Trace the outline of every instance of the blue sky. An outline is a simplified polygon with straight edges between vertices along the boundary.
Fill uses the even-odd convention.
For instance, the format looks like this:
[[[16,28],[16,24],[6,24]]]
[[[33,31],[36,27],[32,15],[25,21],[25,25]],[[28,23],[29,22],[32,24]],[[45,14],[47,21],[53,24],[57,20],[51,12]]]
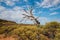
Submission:
[[[42,23],[40,24],[45,24],[47,22],[55,21],[60,22],[60,0],[0,0],[0,19],[8,20],[17,22],[18,23],[29,23],[30,24],[34,22],[28,19],[26,19],[22,22],[19,21],[23,19],[23,15],[21,15],[26,13],[24,12],[23,9],[27,11],[30,11],[28,9],[31,5],[33,8],[33,13],[35,17],[39,17],[38,20]]]

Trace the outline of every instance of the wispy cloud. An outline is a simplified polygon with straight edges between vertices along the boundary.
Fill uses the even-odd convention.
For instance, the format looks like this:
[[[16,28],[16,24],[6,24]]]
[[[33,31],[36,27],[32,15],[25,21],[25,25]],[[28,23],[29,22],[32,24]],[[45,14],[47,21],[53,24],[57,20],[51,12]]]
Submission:
[[[11,20],[9,21],[14,21],[18,23],[21,23],[30,24],[34,22],[28,19],[24,19],[27,21],[19,22],[23,19],[23,15],[21,14],[27,14],[22,10],[23,8],[16,6],[12,9],[6,9],[5,7],[1,6],[0,13],[1,11],[0,15],[0,19]],[[42,23],[40,24],[44,24],[49,20],[45,17],[40,17],[38,20]],[[3,8],[4,11],[2,11]]]
[[[2,6],[0,6],[0,12],[5,10],[6,8]]]
[[[26,2],[28,2],[28,0],[23,0]]]
[[[9,21],[14,21],[18,23],[25,23],[25,24],[29,22],[29,24],[33,23],[34,22],[28,19],[24,19],[22,18],[25,17],[21,14],[25,14],[27,13],[22,10],[23,8],[16,6],[12,9],[6,9],[5,7],[1,6],[0,13],[0,19],[11,20]],[[22,19],[25,21],[20,22]],[[3,10],[4,10],[4,11],[3,12]]]
[[[55,15],[59,13],[57,12],[52,12],[54,13],[50,13],[50,15]]]
[[[6,1],[6,3],[5,1],[6,5],[13,6],[15,3],[12,1]]]
[[[21,19],[23,16],[22,16],[22,13],[24,13],[24,11],[20,11],[20,7],[17,7],[18,8],[14,7],[13,9],[5,9],[5,8],[1,8],[2,10],[0,10],[0,19],[6,19],[6,20],[14,20],[14,21],[18,19]],[[5,10],[3,11],[3,10]]]
[[[59,6],[55,8],[52,8],[50,9],[51,11],[55,10],[60,9],[60,6]]]
[[[42,3],[37,2],[37,5],[41,6],[39,7],[48,8],[55,6],[58,6],[56,5],[60,4],[60,0],[43,0]]]
[[[39,17],[39,19],[37,20],[39,20],[41,24],[44,24],[50,21],[49,20],[47,17]]]
[[[14,3],[20,1],[18,0],[0,0],[0,2],[3,2],[7,4],[5,5],[12,6],[16,4]]]
[[[14,21],[18,23],[20,23],[20,20],[23,18],[23,15],[22,14],[27,14],[24,12],[24,10],[21,9],[24,9],[27,10],[28,13],[29,13],[29,10],[27,10],[32,5],[33,7],[36,7],[35,9],[33,9],[33,14],[34,14],[34,16],[36,17],[36,16],[39,16],[39,19],[38,20],[43,24],[45,24],[46,22],[49,22],[49,19],[47,18],[49,16],[47,15],[46,14],[44,15],[44,12],[46,12],[47,14],[52,11],[51,10],[56,10],[56,9],[59,9],[60,7],[56,5],[60,4],[60,0],[44,0],[40,2],[39,1],[36,1],[34,0],[34,2],[36,2],[36,5],[39,6],[39,7],[33,6],[33,2],[32,1],[33,1],[33,0],[30,2],[28,0],[23,0],[23,2],[19,0],[0,0],[0,2],[3,2],[6,3],[6,5],[2,5],[2,6],[0,5],[0,19],[12,20],[11,21]],[[26,22],[25,21],[21,23],[28,23],[29,22],[29,25],[30,23],[33,23],[31,20],[28,19],[25,19],[26,20]],[[59,13],[58,10],[57,11],[55,11],[49,14],[51,16],[51,15],[55,15]],[[21,2],[21,4],[15,5],[16,4],[16,2]],[[11,10],[9,7],[6,7],[6,6],[13,6]],[[47,10],[45,10],[45,8],[49,8],[50,10],[47,11]],[[49,17],[49,18],[51,18],[52,20],[55,20],[53,18]],[[41,8],[42,10],[40,11],[40,7],[43,7]],[[24,3],[27,2],[26,6]],[[40,14],[42,17],[40,17]],[[30,3],[32,4],[30,5]],[[23,5],[21,6],[21,5]],[[59,16],[57,15],[57,16]],[[24,1],[25,1],[25,2]],[[28,2],[27,1],[28,1]],[[29,3],[28,2],[29,2]],[[31,2],[32,2],[32,3]],[[2,3],[1,3],[2,4]],[[4,6],[5,6],[5,7]],[[55,7],[56,6],[56,7]],[[6,8],[5,7],[6,7]],[[9,9],[8,8],[9,8]],[[45,10],[45,11],[44,11]],[[28,14],[29,15],[29,14]],[[43,15],[44,15],[44,16]],[[24,20],[24,19],[23,20]],[[58,20],[58,19],[57,20]]]

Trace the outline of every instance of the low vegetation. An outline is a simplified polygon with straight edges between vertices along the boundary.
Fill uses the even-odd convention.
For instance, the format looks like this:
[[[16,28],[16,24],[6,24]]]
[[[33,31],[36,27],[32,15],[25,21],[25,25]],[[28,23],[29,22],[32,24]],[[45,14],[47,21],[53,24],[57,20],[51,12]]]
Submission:
[[[14,40],[60,40],[60,23],[56,22],[51,22],[44,24],[46,25],[40,25],[38,28],[36,25],[30,24],[31,25],[23,24],[17,24],[14,22],[6,21],[2,21],[1,19],[0,26],[0,36],[1,34],[0,38],[1,40],[3,36],[3,38],[8,38],[6,37],[10,38],[12,40],[13,40],[13,38],[16,38]],[[11,38],[9,37],[13,37]],[[6,39],[2,39],[4,40]],[[1,38],[1,36],[2,36],[2,37]],[[8,39],[7,39],[7,40],[8,40]]]

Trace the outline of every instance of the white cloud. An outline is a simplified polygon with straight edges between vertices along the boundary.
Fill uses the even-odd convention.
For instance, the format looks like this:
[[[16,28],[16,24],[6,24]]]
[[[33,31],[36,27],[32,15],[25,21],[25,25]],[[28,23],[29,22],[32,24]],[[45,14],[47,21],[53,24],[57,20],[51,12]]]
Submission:
[[[60,22],[60,19],[56,19],[55,21]]]
[[[1,11],[0,15],[0,19],[11,20],[9,21],[14,21],[18,23],[20,23],[20,21],[23,19],[24,20],[23,17],[25,17],[21,14],[26,14],[22,9],[21,7],[17,7],[17,6],[12,9],[7,9],[1,6],[0,13]],[[29,20],[25,19],[27,21],[25,22],[26,21],[21,22],[22,23],[28,23],[28,21],[30,25],[32,22],[32,21],[28,19]],[[3,12],[3,10],[4,10],[4,11]]]
[[[3,2],[5,0],[0,0],[0,2]]]
[[[58,12],[54,12],[49,15],[54,15],[58,14]]]
[[[20,1],[18,0],[0,0],[0,2],[3,2],[7,4],[5,5],[12,6],[16,4],[14,3]]]
[[[0,12],[5,10],[5,7],[1,6],[0,7]]]
[[[56,21],[54,22],[60,22],[60,19],[58,18],[54,18],[54,20],[50,19],[50,22]]]
[[[37,20],[39,20],[41,24],[45,24],[45,23],[49,22],[49,19],[46,17],[41,17]]]
[[[22,14],[26,14],[25,13],[22,9],[24,8],[18,7],[17,6],[12,9],[6,9],[6,8],[1,6],[1,10],[0,8],[1,12],[0,15],[0,19],[11,20],[9,21],[14,21],[18,23],[25,23],[26,25],[26,23],[30,24],[34,22],[28,19],[24,19],[27,21],[19,22],[23,19],[24,21],[23,16]],[[45,17],[40,17],[38,20],[42,23],[40,24],[44,24],[49,20]],[[2,11],[3,8],[4,11]]]
[[[11,1],[6,1],[5,3],[10,6],[13,6],[15,3]]]
[[[37,5],[41,6],[39,7],[47,8],[51,7],[56,6],[59,4],[60,4],[60,0],[43,0],[42,3],[37,2]]]
[[[52,11],[55,10],[60,9],[60,6],[56,7],[58,8],[53,8],[49,9]]]
[[[28,0],[23,0],[26,2],[28,2]]]
[[[35,3],[39,6],[40,6],[40,3],[38,2]]]
[[[3,19],[11,20],[15,20],[18,19],[22,17],[21,13],[25,13],[18,10],[15,11],[14,9],[5,9],[3,6],[0,11],[1,13],[0,14],[0,18]],[[3,10],[4,10],[4,11],[3,12]]]

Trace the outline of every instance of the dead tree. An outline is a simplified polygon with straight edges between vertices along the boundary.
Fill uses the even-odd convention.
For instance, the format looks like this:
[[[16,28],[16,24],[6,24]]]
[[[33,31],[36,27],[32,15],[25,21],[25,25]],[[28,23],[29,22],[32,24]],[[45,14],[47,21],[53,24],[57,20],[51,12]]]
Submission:
[[[27,18],[31,20],[32,21],[34,21],[34,24],[40,25],[40,22],[36,19],[38,19],[38,17],[36,18],[33,14],[33,8],[31,6],[29,9],[29,13],[28,11],[23,9],[23,11],[27,14],[21,14],[25,17],[22,18]]]

